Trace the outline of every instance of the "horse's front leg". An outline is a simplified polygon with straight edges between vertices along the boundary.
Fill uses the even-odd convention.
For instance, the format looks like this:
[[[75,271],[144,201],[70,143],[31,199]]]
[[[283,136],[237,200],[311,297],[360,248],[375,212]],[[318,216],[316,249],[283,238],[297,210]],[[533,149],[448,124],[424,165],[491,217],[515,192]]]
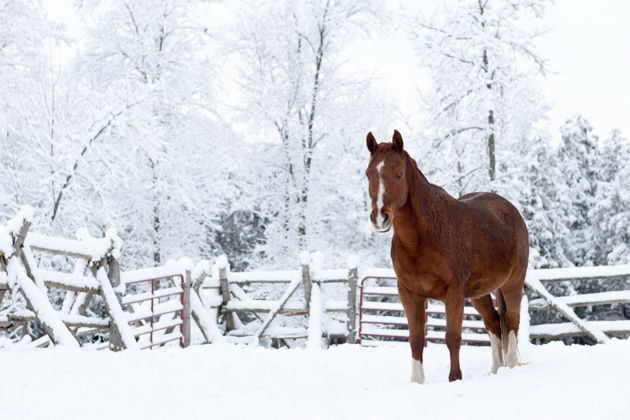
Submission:
[[[412,358],[411,382],[423,384],[425,379],[423,364],[423,352],[425,344],[425,328],[426,324],[425,299],[414,299],[404,288],[400,287],[399,290],[400,299],[403,306],[408,323],[409,333],[409,340]]]
[[[445,299],[446,319],[446,331],[445,340],[450,353],[450,366],[449,381],[453,381],[462,379],[459,358],[459,352],[461,344],[461,337],[463,320],[464,304],[464,298],[460,294],[454,293],[449,293]]]

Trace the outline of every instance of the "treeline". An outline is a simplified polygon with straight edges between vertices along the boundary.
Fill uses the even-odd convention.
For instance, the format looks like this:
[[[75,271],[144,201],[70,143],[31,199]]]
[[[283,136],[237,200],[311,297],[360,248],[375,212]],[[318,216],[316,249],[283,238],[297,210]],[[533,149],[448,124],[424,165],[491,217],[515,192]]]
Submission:
[[[154,265],[182,255],[210,259],[224,252],[240,269],[249,266],[293,267],[300,249],[324,252],[330,264],[342,264],[348,254],[357,253],[365,265],[388,265],[389,237],[372,233],[368,222],[365,135],[370,130],[386,141],[395,127],[403,133],[407,147],[427,176],[456,196],[474,190],[496,190],[520,205],[531,232],[531,266],[541,267],[628,262],[628,194],[623,182],[629,171],[627,142],[618,131],[599,139],[584,117],[572,117],[561,129],[561,144],[554,144],[553,135],[537,128],[547,109],[536,85],[545,72],[545,62],[536,55],[535,44],[546,1],[522,2],[453,0],[457,7],[391,9],[382,1],[335,0],[235,1],[215,4],[199,0],[114,0],[81,2],[74,11],[81,25],[71,31],[47,18],[43,5],[25,0],[0,0],[0,217],[11,217],[23,203],[36,207],[36,231],[72,237],[77,228],[85,226],[97,237],[114,226],[125,242],[125,268]],[[431,87],[419,96],[419,109],[398,109],[369,76],[356,72],[348,62],[345,46],[359,38],[377,37],[392,30],[392,22],[405,29],[421,63],[433,77]]]

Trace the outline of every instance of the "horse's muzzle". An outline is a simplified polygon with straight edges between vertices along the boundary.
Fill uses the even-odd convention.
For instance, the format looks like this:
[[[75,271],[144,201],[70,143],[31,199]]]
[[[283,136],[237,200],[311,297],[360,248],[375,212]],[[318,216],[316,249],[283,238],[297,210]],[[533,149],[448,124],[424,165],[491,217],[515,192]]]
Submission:
[[[370,218],[372,225],[373,229],[377,232],[382,233],[388,232],[391,228],[392,224],[392,220],[387,212],[383,212],[380,217],[375,217],[374,213],[371,213]]]

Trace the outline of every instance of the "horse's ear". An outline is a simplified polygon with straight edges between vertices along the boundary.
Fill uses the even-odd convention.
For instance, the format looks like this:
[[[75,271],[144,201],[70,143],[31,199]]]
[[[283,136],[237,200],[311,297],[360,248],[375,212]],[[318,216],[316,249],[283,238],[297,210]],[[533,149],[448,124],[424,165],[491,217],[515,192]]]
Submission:
[[[366,139],[366,143],[367,147],[371,154],[372,154],[376,151],[378,144],[375,138],[371,132],[368,132]]]
[[[399,131],[398,130],[394,130],[394,134],[393,135],[392,140],[394,147],[397,151],[402,151],[404,146],[403,139]]]

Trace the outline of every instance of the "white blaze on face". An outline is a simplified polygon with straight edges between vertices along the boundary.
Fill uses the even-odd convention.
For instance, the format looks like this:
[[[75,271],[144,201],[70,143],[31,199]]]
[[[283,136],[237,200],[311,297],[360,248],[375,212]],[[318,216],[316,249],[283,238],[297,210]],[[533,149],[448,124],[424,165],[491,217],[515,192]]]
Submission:
[[[385,189],[381,172],[383,167],[385,163],[383,159],[376,167],[378,172],[379,182],[379,186],[377,196],[377,207],[376,226],[382,228],[384,219],[382,211],[383,205],[383,200]]]

